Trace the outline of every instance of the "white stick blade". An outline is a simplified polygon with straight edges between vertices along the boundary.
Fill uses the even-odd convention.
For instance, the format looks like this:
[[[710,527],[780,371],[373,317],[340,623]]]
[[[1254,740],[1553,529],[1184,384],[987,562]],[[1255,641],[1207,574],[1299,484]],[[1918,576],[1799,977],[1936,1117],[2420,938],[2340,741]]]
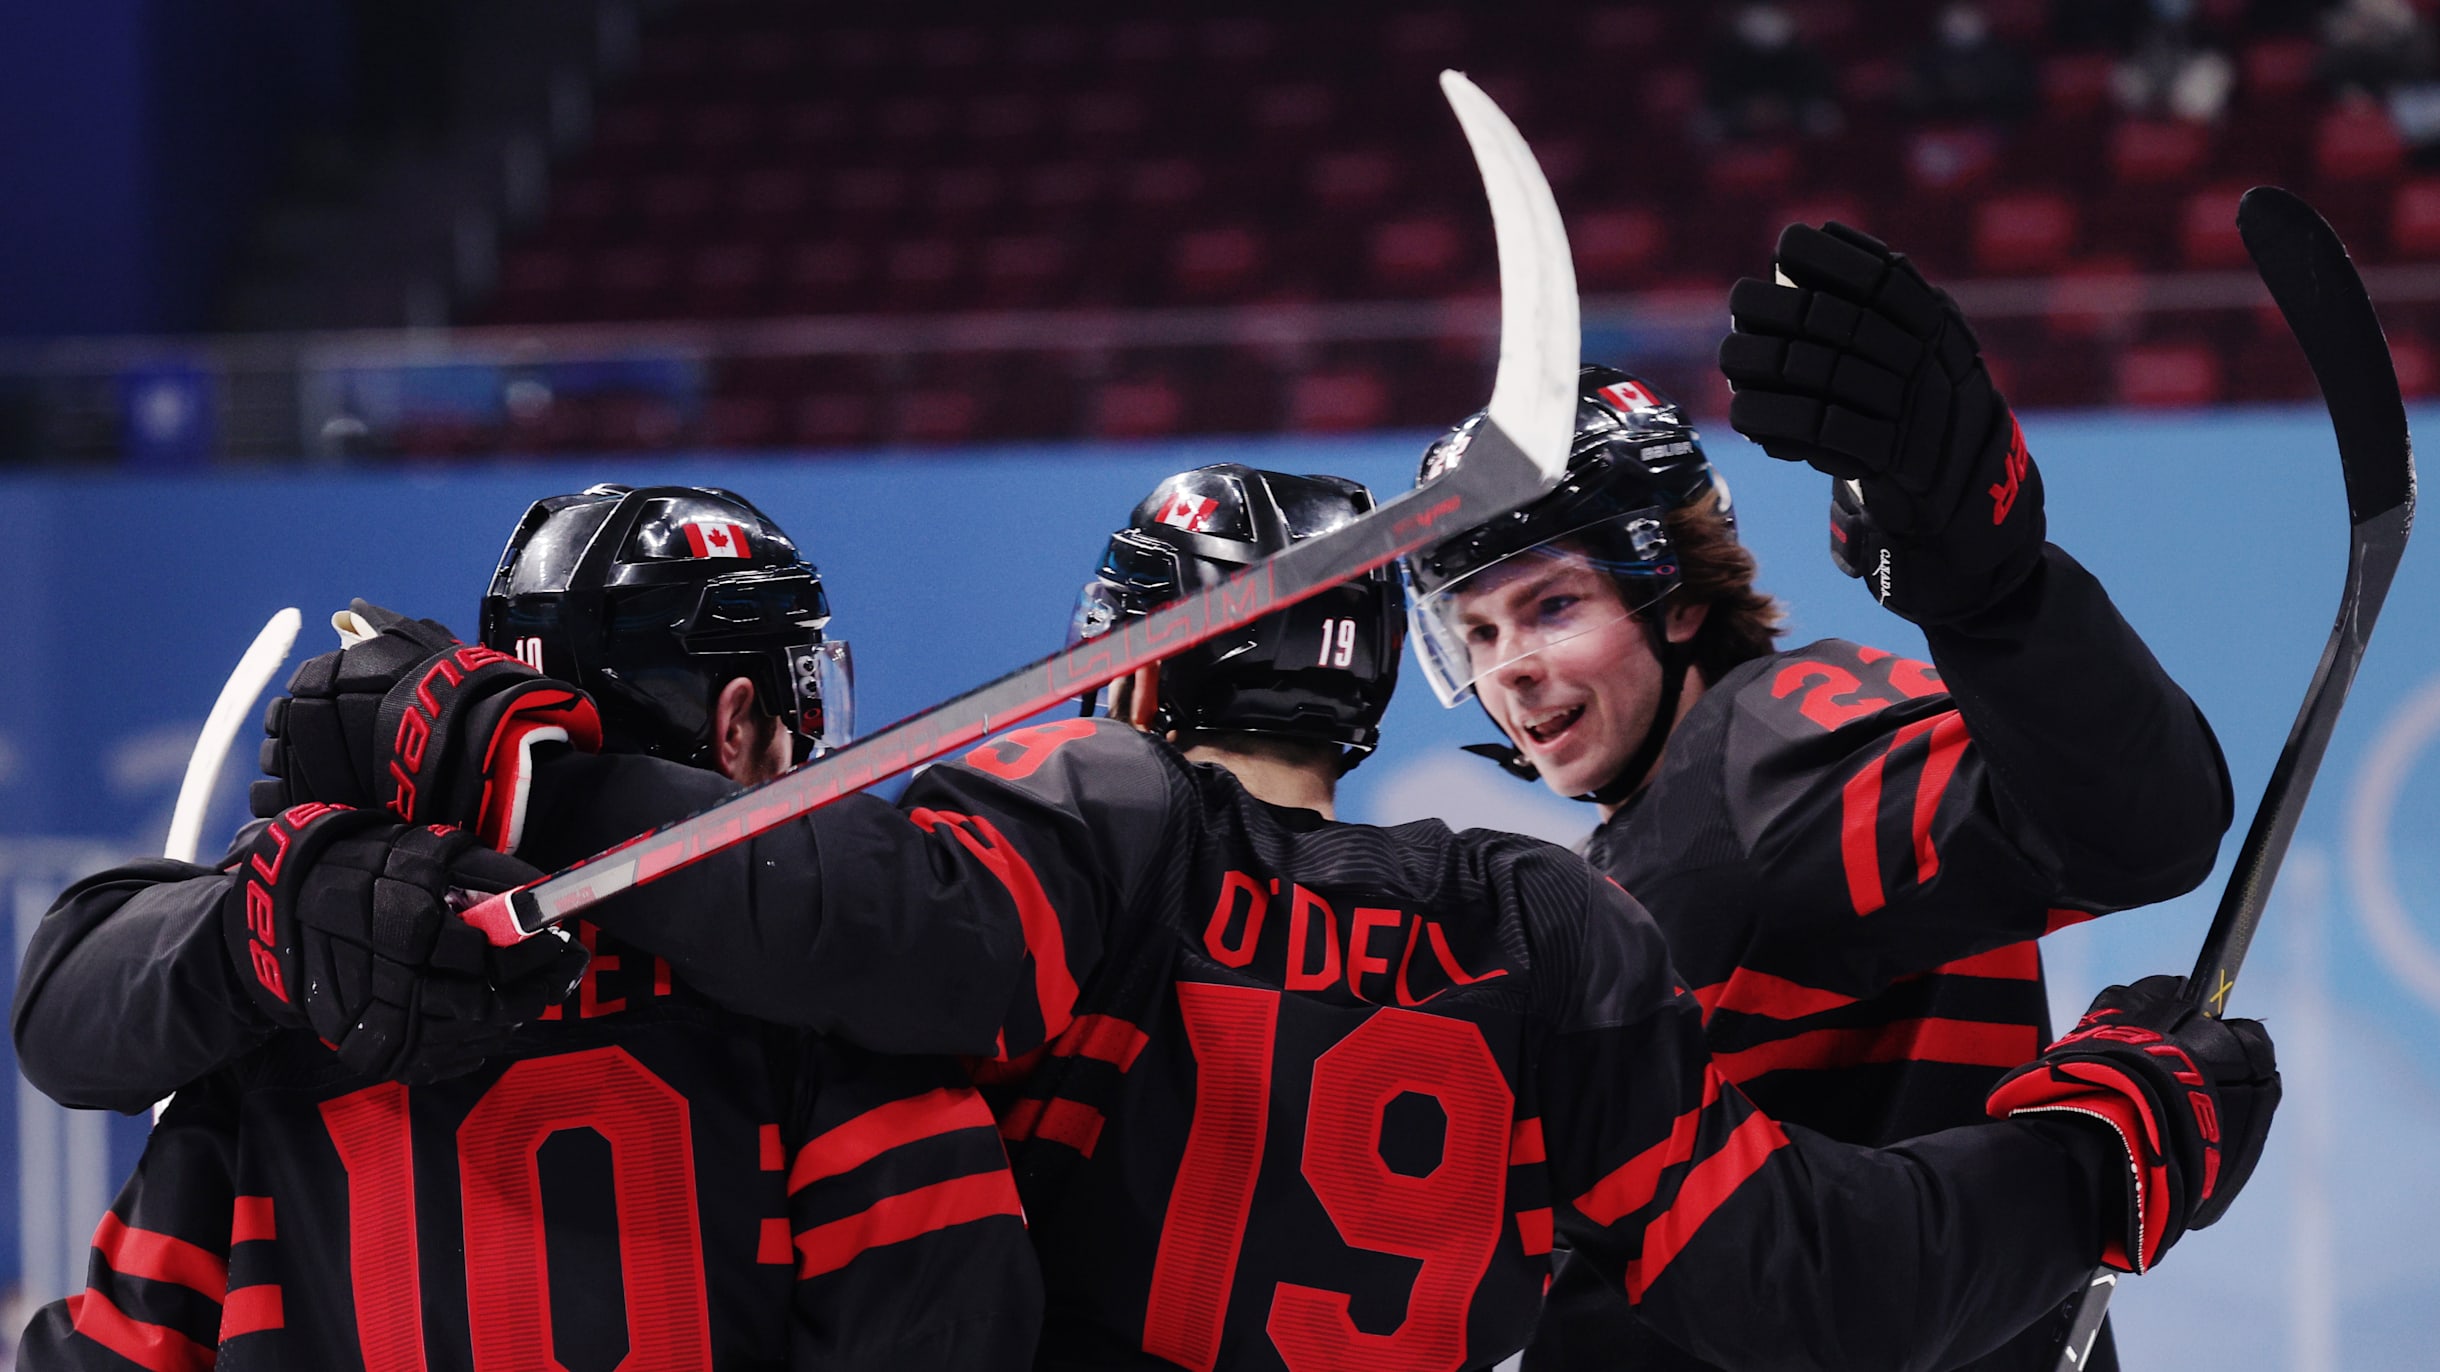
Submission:
[[[289,655],[301,626],[301,612],[290,606],[272,616],[243,655],[215,701],[193,751],[176,802],[164,850],[167,857],[184,863],[196,860],[205,813],[220,770],[239,730],[251,716],[253,704]]]
[[[1554,481],[1562,475],[1574,423],[1581,340],[1578,296],[1567,235],[1546,179],[1527,143],[1493,100],[1461,72],[1443,70],[1441,88],[1461,124],[1480,169],[1493,217],[1501,281],[1501,345],[1488,417]]]

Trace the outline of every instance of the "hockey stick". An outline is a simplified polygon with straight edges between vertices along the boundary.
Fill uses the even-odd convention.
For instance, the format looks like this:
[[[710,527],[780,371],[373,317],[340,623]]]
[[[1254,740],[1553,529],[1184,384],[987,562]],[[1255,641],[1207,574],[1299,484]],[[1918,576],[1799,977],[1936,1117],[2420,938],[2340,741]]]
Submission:
[[[2221,1016],[2253,937],[2412,529],[2416,484],[2407,419],[2386,338],[2344,245],[2323,218],[2301,199],[2277,187],[2256,187],[2244,196],[2237,211],[2240,234],[2264,282],[2306,355],[2331,415],[2352,523],[2345,583],[2335,625],[2243,844],[2188,984],[2188,993],[2207,1015]],[[2079,1372],[2095,1339],[2117,1277],[2105,1269],[2090,1282],[2057,1366],[2060,1372]]]
[[[1537,498],[1561,477],[1573,422],[1580,337],[1572,260],[1557,208],[1535,158],[1509,120],[1473,82],[1453,71],[1441,73],[1442,88],[1461,123],[1482,174],[1494,221],[1502,290],[1501,352],[1487,421],[1453,470],[1344,526],[1293,546],[1173,605],[1024,667],[701,812],[520,889],[484,899],[462,913],[496,944],[512,944],[633,885],[643,884],[1022,719],[1377,568],[1434,538],[1485,522]]]
[[[237,733],[251,715],[253,705],[289,655],[302,623],[299,611],[291,606],[274,614],[251,643],[222,687],[195,744],[176,800],[163,854],[169,859],[191,863],[196,860],[202,826],[213,788]]]
[[[255,637],[224,684],[196,741],[177,797],[164,846],[165,858],[192,864],[198,855],[201,828],[216,781],[237,733],[250,714],[252,706],[289,655],[302,623],[299,610],[290,606],[275,613]],[[156,1124],[170,1101],[166,1097],[152,1106],[151,1117]]]

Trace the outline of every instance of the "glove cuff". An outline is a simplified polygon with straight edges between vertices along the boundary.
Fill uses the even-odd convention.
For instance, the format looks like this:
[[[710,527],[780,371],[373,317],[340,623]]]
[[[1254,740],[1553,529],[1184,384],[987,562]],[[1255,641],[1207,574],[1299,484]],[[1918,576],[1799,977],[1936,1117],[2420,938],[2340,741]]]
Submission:
[[[2073,1116],[2096,1121],[2113,1132],[2126,1159],[2125,1223],[2118,1234],[2105,1236],[2101,1260],[2107,1267],[2136,1274],[2145,1273],[2177,1236],[2171,1228],[2175,1180],[2170,1160],[2163,1151],[2154,1100],[2146,1085],[2111,1062],[2091,1059],[2034,1063],[2003,1080],[1990,1094],[1985,1109],[1995,1119],[2039,1114]]]
[[[296,954],[298,938],[294,901],[298,883],[331,844],[352,834],[389,825],[388,817],[380,812],[318,802],[297,805],[273,817],[235,865],[238,887],[225,899],[223,929],[234,965],[254,1002],[274,1023],[291,1027],[306,1027]]]
[[[383,753],[378,786],[380,803],[406,823],[466,823],[474,828],[485,844],[507,852],[521,836],[533,745],[545,741],[564,741],[591,752],[600,746],[601,727],[595,706],[581,691],[543,677],[521,660],[478,645],[461,645],[437,655],[391,688],[382,701],[374,732]]]

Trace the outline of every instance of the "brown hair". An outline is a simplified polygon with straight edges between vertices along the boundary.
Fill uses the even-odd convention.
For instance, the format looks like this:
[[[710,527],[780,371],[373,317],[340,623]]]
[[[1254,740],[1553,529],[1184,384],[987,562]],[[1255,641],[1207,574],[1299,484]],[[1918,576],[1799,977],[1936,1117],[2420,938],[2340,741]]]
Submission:
[[[1783,633],[1784,610],[1776,598],[1753,586],[1757,565],[1753,554],[1738,542],[1726,519],[1707,502],[1669,510],[1664,521],[1680,563],[1681,586],[1675,597],[1682,603],[1708,606],[1704,621],[1692,641],[1694,664],[1706,684],[1712,683],[1739,664],[1774,652],[1776,638]]]

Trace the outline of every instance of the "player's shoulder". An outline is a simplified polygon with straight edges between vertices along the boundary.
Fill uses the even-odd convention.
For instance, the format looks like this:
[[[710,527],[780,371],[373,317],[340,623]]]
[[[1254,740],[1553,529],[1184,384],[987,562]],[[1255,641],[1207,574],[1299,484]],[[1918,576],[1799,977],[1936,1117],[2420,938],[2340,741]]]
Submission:
[[[1511,842],[1485,845],[1480,854],[1502,873],[1502,898],[1515,904],[1518,928],[1530,951],[1535,1003],[1550,1026],[1563,1032],[1621,1025],[1642,1019],[1686,992],[1673,969],[1667,943],[1648,910],[1624,887],[1576,853],[1541,841],[1500,835]]]
[[[1105,717],[1075,717],[1034,724],[997,735],[942,765],[967,769],[1005,781],[1022,781],[1044,772],[1070,776],[1107,769],[1137,770],[1158,765],[1159,755],[1173,751],[1150,735],[1123,722]]]
[[[718,772],[640,753],[593,753],[557,746],[537,754],[537,767],[519,857],[546,868],[577,860],[719,802],[738,790],[734,782]]]
[[[902,806],[957,810],[981,809],[1013,817],[1027,813],[1051,822],[1079,821],[1107,842],[1125,848],[1159,843],[1188,808],[1189,768],[1172,747],[1118,720],[1078,717],[1035,724],[998,735],[965,752],[936,763],[919,774],[902,799]]]
[[[1935,665],[1881,648],[1830,638],[1748,661],[1725,673],[1691,712],[1715,716],[1722,726],[1753,722],[1778,735],[1807,740],[1851,730],[1873,731],[1945,706],[1946,690]]]

